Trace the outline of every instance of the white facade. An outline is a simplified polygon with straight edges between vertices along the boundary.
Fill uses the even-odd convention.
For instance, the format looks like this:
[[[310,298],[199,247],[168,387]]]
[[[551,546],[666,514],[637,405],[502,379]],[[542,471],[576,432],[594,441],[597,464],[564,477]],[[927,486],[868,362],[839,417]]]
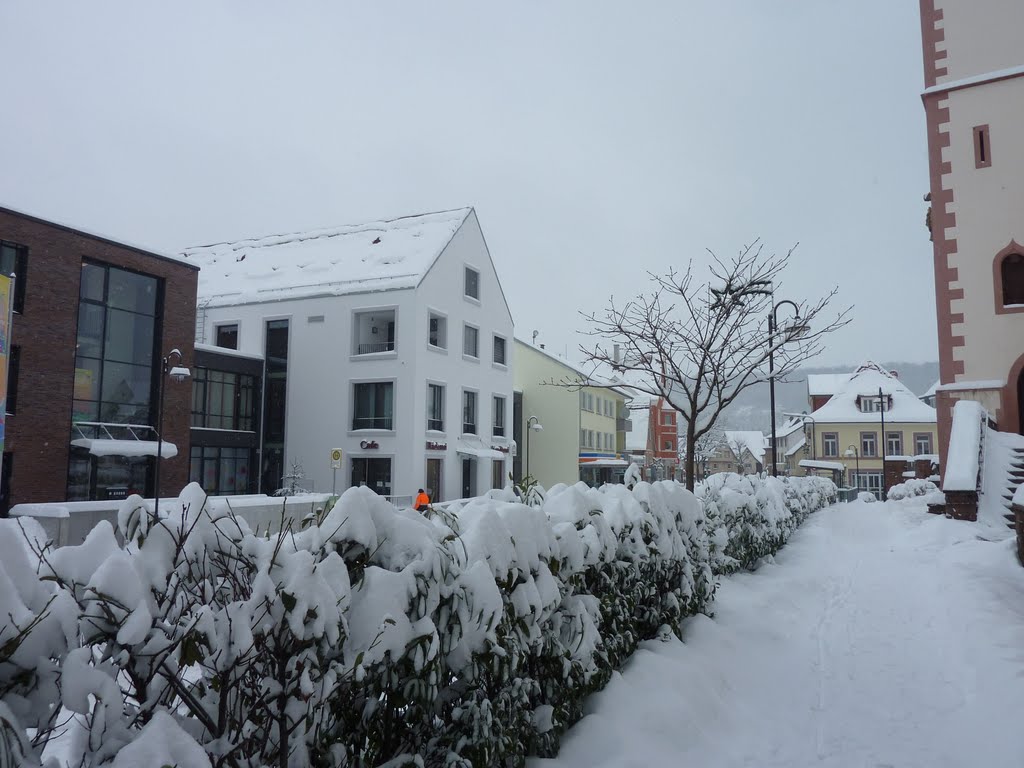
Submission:
[[[306,477],[300,483],[313,491],[344,491],[367,469],[366,459],[390,462],[390,485],[367,480],[376,491],[404,503],[425,487],[435,502],[476,495],[506,481],[515,449],[512,437],[512,319],[474,210],[464,210],[299,235],[286,240],[282,259],[304,259],[299,270],[266,279],[264,265],[244,266],[265,255],[261,248],[277,248],[280,242],[248,241],[235,248],[245,256],[227,258],[225,246],[189,250],[188,255],[216,272],[206,284],[200,273],[198,335],[212,342],[220,325],[237,323],[239,350],[264,354],[268,321],[288,320],[288,340],[283,468],[299,462]],[[391,385],[391,408],[382,405],[375,413],[357,407],[355,392],[358,384]],[[428,429],[428,383],[444,387],[440,429]],[[380,261],[372,275],[345,283],[345,260],[359,259],[352,271],[366,270],[364,251]],[[476,435],[463,432],[463,393],[476,393]],[[252,270],[237,281],[244,287],[265,278],[268,288],[230,293],[232,271]],[[477,329],[477,356],[464,354],[465,327]],[[477,299],[466,295],[467,268],[477,274]],[[504,399],[504,430],[495,427],[495,397]],[[428,459],[440,460],[439,481],[428,479]],[[504,340],[504,363],[495,361],[495,337]],[[341,468],[332,470],[331,449],[342,449]],[[431,345],[431,317],[438,321],[435,332],[447,331]],[[261,491],[273,491],[274,478],[264,476]],[[379,402],[387,401],[386,387],[373,388]],[[314,244],[312,256],[296,246],[309,241]],[[320,283],[314,268],[322,265],[327,274]],[[258,294],[264,292],[288,297],[273,301]],[[395,243],[390,252],[374,248]]]

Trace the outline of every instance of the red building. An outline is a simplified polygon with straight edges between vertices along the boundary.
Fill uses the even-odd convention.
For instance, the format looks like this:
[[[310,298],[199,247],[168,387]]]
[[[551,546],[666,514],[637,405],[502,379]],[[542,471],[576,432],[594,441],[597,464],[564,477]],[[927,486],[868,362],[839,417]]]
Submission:
[[[661,397],[651,403],[649,410],[648,444],[647,453],[651,460],[650,479],[678,479],[679,469],[677,419],[678,413]]]

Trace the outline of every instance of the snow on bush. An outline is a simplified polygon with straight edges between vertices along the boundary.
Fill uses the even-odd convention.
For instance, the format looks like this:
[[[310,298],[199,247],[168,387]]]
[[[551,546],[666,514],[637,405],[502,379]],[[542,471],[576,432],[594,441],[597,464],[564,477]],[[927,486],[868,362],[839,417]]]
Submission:
[[[705,610],[714,593],[714,574],[774,552],[807,514],[834,499],[834,485],[815,479],[761,481],[729,476],[705,485],[703,503],[675,482],[552,487],[537,505],[524,505],[512,489],[491,492],[435,518],[396,508],[367,488],[353,488],[301,529],[259,536],[223,501],[211,502],[194,483],[155,520],[136,496],[123,502],[116,531],[101,522],[80,546],[37,550],[38,573],[17,535],[0,536],[0,734],[7,763],[32,765],[62,708],[78,719],[72,751],[87,765],[367,766],[408,764],[458,766],[523,765],[527,754],[554,755],[566,728],[581,717],[586,696],[603,687],[642,641],[679,631],[681,619]]]
[[[903,483],[892,486],[887,493],[886,500],[901,500],[914,497],[927,495],[939,490],[934,482],[923,479],[910,479]]]
[[[830,480],[818,477],[766,477],[728,473],[717,473],[697,485],[696,492],[703,503],[715,549],[713,567],[716,572],[732,572],[740,568],[753,569],[762,558],[779,550],[786,542],[792,532],[814,511],[835,502],[837,495],[836,485]]]

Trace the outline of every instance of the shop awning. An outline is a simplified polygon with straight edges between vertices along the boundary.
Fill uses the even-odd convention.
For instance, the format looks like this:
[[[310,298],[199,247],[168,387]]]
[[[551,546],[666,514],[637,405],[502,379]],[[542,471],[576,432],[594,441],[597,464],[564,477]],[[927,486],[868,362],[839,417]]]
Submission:
[[[499,460],[503,460],[510,455],[506,453],[492,449],[480,443],[470,442],[464,439],[458,439],[455,448],[457,453],[478,458],[487,458]]]
[[[834,462],[804,459],[806,460],[800,460],[798,464],[800,467],[812,469],[819,469],[835,471],[845,471],[845,465],[839,462]]]
[[[126,439],[79,438],[71,440],[71,446],[85,449],[91,454],[97,456],[115,456],[130,457],[157,456],[158,442],[154,441]],[[173,458],[179,453],[175,444],[163,441],[160,447],[160,454],[162,458]]]
[[[629,462],[621,459],[607,458],[590,459],[582,458],[579,462],[580,466],[613,467],[624,468],[628,467]]]

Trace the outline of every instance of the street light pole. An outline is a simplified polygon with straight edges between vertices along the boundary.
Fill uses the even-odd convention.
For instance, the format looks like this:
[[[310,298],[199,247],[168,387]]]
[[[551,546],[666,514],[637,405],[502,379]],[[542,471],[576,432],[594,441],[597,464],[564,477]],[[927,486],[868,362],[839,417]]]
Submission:
[[[882,468],[880,485],[883,496],[885,492],[885,467],[886,445],[885,422],[885,401],[883,391],[879,386],[879,405],[881,421],[881,444],[880,448],[881,456],[881,466]]]
[[[850,445],[846,453],[848,457],[852,451],[855,457],[856,465],[856,473],[855,488],[859,489],[860,482],[859,459],[859,449],[854,445]]]
[[[778,477],[777,445],[775,400],[774,353],[775,344],[774,339],[777,328],[777,312],[780,307],[789,304],[795,311],[795,321],[800,321],[799,306],[790,300],[782,300],[774,305],[768,317],[769,347],[769,376],[771,423],[772,477]]]
[[[172,358],[176,364],[181,362],[182,356],[179,350],[175,348],[161,359],[161,373],[158,384],[157,448],[155,472],[154,507],[154,518],[159,518],[160,480],[162,455],[163,433],[164,398],[165,380],[168,376],[174,380],[180,382],[190,377],[190,369],[177,365],[171,366]]]

